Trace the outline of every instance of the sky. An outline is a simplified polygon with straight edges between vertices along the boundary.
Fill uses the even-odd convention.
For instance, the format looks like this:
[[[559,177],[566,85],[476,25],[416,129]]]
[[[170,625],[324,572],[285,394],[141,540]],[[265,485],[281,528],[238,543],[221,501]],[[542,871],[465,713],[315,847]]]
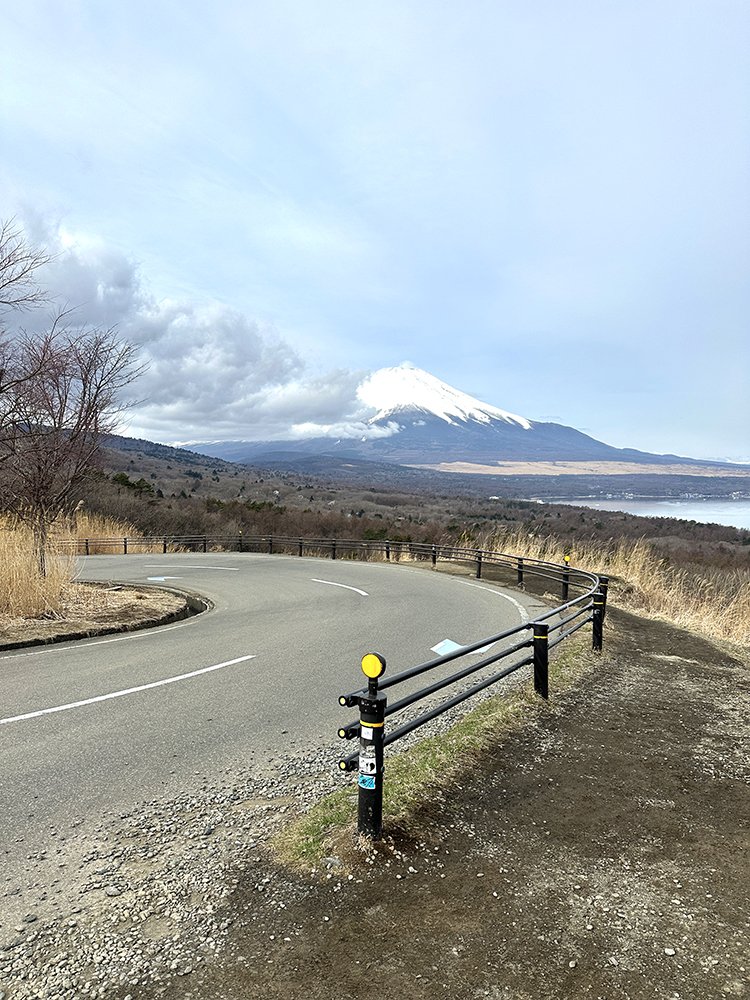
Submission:
[[[408,361],[478,399],[534,420],[554,420],[618,446],[698,457],[750,461],[750,11],[747,0],[284,0],[217,0],[211,6],[191,0],[27,0],[4,11],[0,45],[0,219],[13,218],[57,256],[38,278],[81,324],[112,326],[139,347],[150,368],[139,384],[126,432],[160,442],[282,438],[294,427],[344,429],[367,417],[355,388],[371,371]],[[44,311],[4,319],[31,329],[49,321]]]

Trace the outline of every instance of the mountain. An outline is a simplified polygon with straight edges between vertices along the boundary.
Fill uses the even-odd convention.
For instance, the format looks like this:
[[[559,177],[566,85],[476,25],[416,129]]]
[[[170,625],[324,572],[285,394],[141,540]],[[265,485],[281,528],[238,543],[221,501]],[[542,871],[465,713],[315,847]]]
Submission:
[[[682,464],[705,464],[686,459],[612,447],[568,426],[549,422],[537,422],[480,401],[447,384],[421,369],[406,364],[376,371],[359,386],[358,395],[363,405],[376,412],[361,423],[351,437],[322,437],[276,441],[190,442],[192,450],[233,462],[255,462],[283,452],[286,456],[334,456],[339,459],[356,459],[399,464],[431,466],[448,463],[463,463],[479,466],[495,465],[499,462],[625,462],[651,465]]]

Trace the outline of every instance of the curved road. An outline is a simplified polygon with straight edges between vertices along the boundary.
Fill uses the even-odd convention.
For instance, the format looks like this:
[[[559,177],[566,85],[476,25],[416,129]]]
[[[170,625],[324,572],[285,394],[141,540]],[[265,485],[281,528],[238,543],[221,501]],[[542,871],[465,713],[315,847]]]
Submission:
[[[371,648],[387,656],[389,674],[434,656],[432,649],[445,639],[463,644],[521,623],[541,605],[532,598],[473,581],[403,566],[259,555],[211,554],[201,555],[94,556],[81,561],[81,579],[145,583],[150,581],[204,595],[215,603],[212,611],[165,628],[0,654],[0,814],[3,818],[2,859],[8,883],[29,855],[51,850],[57,831],[84,818],[95,823],[105,810],[129,810],[153,796],[190,791],[204,775],[215,780],[219,771],[270,758],[279,746],[307,752],[336,743],[336,728],[351,717],[337,703],[338,694],[360,686],[359,660]]]

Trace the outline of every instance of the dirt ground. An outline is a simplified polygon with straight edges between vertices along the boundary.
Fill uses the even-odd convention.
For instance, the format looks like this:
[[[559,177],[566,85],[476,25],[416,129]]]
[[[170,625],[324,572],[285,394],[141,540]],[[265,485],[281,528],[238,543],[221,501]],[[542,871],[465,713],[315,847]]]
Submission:
[[[330,857],[323,882],[264,866],[267,878],[256,880],[251,866],[238,874],[239,885],[217,917],[229,927],[227,949],[163,984],[117,992],[116,997],[220,1000],[302,998],[306,1000],[482,998],[509,1000],[592,997],[601,1000],[694,1000],[750,996],[748,820],[748,665],[684,631],[616,612],[608,617],[606,660],[532,723],[511,737],[459,787],[447,788],[440,822],[426,822],[420,841],[383,847],[358,867]]]
[[[64,592],[63,606],[58,614],[40,618],[20,618],[0,617],[0,649],[7,649],[145,628],[178,620],[194,612],[185,597],[158,587],[133,587],[117,584],[70,583]]]

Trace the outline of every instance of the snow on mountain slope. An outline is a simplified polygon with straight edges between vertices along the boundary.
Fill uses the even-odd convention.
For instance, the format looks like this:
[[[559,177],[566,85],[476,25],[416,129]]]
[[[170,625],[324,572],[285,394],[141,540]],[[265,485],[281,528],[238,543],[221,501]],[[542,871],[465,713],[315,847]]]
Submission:
[[[456,426],[458,421],[464,422],[473,421],[483,424],[498,420],[517,425],[527,430],[532,429],[532,422],[525,418],[481,402],[473,397],[450,386],[429,373],[407,363],[398,366],[377,370],[358,387],[357,395],[364,404],[378,410],[375,416],[369,419],[370,424],[397,417],[400,411],[417,408]]]

